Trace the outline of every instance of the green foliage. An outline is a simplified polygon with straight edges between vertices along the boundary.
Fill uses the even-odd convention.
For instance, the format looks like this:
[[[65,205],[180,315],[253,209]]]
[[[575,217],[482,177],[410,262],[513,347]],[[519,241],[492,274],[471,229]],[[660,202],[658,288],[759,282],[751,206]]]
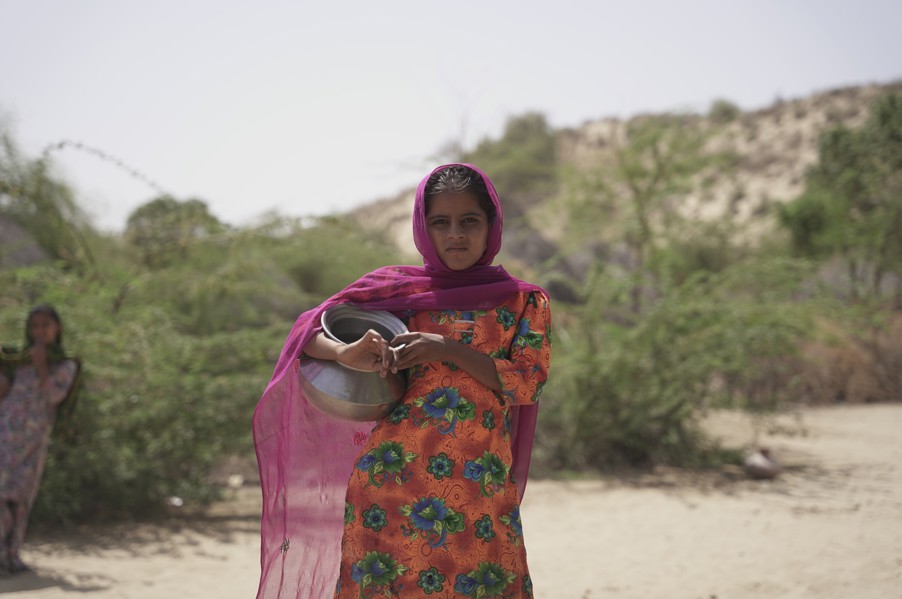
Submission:
[[[196,241],[224,231],[225,227],[214,217],[210,214],[205,203],[196,199],[180,201],[170,196],[161,196],[135,209],[128,218],[125,235],[125,239],[140,252],[143,263],[150,267],[166,266],[177,260],[184,259],[188,250],[188,246]]]
[[[53,177],[45,160],[29,160],[22,157],[10,136],[0,129],[0,216],[6,215],[22,227],[48,255],[71,268],[84,268],[93,261],[88,237],[92,234],[84,216],[75,203],[72,193],[68,186]]]
[[[783,210],[781,219],[792,235],[795,250],[805,261],[787,259],[775,245],[741,249],[732,242],[736,227],[723,223],[688,223],[677,217],[672,201],[686,194],[706,166],[730,164],[704,152],[703,136],[673,128],[678,121],[653,117],[638,121],[604,162],[569,179],[572,231],[594,232],[584,223],[606,223],[593,231],[611,247],[630,248],[626,260],[608,249],[608,261],[596,265],[582,295],[585,304],[556,312],[558,338],[567,340],[556,347],[555,371],[543,397],[546,406],[540,436],[541,458],[553,469],[605,468],[648,463],[703,464],[712,454],[697,422],[709,407],[728,406],[764,413],[817,396],[844,396],[846,388],[830,388],[838,378],[811,361],[832,356],[854,356],[859,376],[869,373],[880,389],[893,389],[895,378],[884,376],[896,355],[877,325],[862,324],[884,313],[867,306],[846,306],[827,299],[836,293],[822,281],[823,263],[838,255],[849,263],[851,279],[870,277],[874,293],[884,273],[900,273],[900,158],[902,151],[902,102],[897,94],[879,99],[867,124],[858,131],[838,127],[821,136],[819,163],[810,170],[806,193]],[[827,331],[846,345],[834,349],[820,331]],[[854,367],[844,362],[843,373]]]
[[[617,325],[603,307],[611,301],[612,289],[618,286],[601,274],[594,278],[587,303],[577,322],[581,332],[556,348],[555,375],[546,390],[543,428],[550,432],[541,436],[543,451],[556,469],[604,468],[662,463],[697,466],[705,461],[704,441],[697,427],[700,415],[708,408],[729,406],[761,411],[785,404],[792,394],[790,366],[799,342],[810,329],[810,313],[815,301],[801,302],[794,298],[800,284],[813,269],[810,264],[787,261],[761,263],[741,263],[715,274],[700,273],[662,299],[635,323]]]
[[[280,237],[283,241],[273,245],[269,250],[282,269],[303,289],[321,297],[329,295],[351,283],[364,273],[377,267],[395,263],[399,260],[397,253],[389,241],[378,233],[365,230],[348,218],[333,216],[319,219],[313,227],[298,223],[282,223]]]
[[[4,339],[16,341],[12,333],[20,331],[31,297],[56,304],[64,318],[66,347],[84,361],[84,379],[78,403],[70,418],[59,422],[35,513],[38,520],[51,521],[111,513],[136,514],[157,510],[166,495],[179,495],[191,501],[209,498],[213,489],[205,477],[217,459],[232,452],[249,449],[248,424],[252,408],[272,368],[275,352],[291,321],[264,328],[247,328],[231,334],[194,336],[179,329],[176,315],[154,303],[125,302],[117,312],[110,310],[120,291],[112,281],[88,280],[51,266],[5,271],[0,279],[4,304],[19,307],[4,312]]]
[[[725,99],[717,99],[712,104],[708,113],[708,118],[713,122],[717,124],[726,124],[735,120],[741,113],[741,109],[735,104]]]
[[[889,94],[878,99],[864,128],[853,130],[842,126],[833,128],[821,135],[819,146],[819,162],[808,172],[806,188],[801,196],[781,209],[780,222],[790,233],[795,251],[800,255],[821,258],[839,256],[846,264],[853,291],[863,288],[873,297],[880,294],[882,282],[888,273],[902,274],[902,146],[902,94]]]
[[[84,376],[76,410],[58,421],[33,519],[44,524],[103,516],[133,516],[158,512],[167,496],[176,495],[189,502],[205,502],[217,494],[208,474],[222,458],[235,454],[252,455],[250,417],[269,378],[283,342],[297,315],[373,268],[399,260],[389,243],[342,218],[328,218],[306,224],[279,218],[258,229],[227,229],[199,201],[160,197],[133,212],[125,239],[96,235],[88,229],[84,239],[98,260],[75,270],[64,260],[0,271],[0,340],[6,345],[21,345],[23,322],[30,305],[46,302],[56,305],[64,321],[66,350],[82,358]],[[72,198],[65,186],[59,183],[58,195],[18,195],[3,206],[20,209],[26,196],[32,219],[29,230],[53,238],[66,213],[40,208],[59,198]]]
[[[478,165],[491,175],[493,182],[498,190],[502,190],[505,195],[514,195],[547,191],[555,179],[557,166],[556,161],[554,136],[543,114],[538,113],[528,113],[521,116],[512,118],[507,121],[503,135],[499,140],[483,139],[473,151],[464,154],[463,161]]]
[[[698,273],[718,273],[732,266],[742,260],[747,252],[734,243],[737,226],[721,221],[710,222],[687,222],[668,231],[666,238],[667,244],[655,248],[649,259],[649,269],[656,274],[660,293],[665,293],[668,288],[681,286]]]
[[[632,281],[630,310],[639,315],[648,296],[657,296],[661,282],[669,276],[658,268],[668,263],[661,254],[676,243],[687,225],[677,209],[677,201],[694,188],[698,174],[709,168],[723,165],[728,156],[709,152],[704,148],[709,135],[687,116],[666,115],[637,117],[626,124],[622,141],[614,141],[610,159],[570,176],[566,193],[569,198],[570,220],[577,235],[596,237],[600,234],[594,223],[608,223],[604,231],[610,244],[625,246],[627,254],[621,263],[625,273]]]

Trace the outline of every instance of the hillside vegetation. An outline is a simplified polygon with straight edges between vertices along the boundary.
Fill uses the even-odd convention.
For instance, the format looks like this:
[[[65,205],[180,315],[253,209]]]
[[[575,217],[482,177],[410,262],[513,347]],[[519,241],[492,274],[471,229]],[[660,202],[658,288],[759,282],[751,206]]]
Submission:
[[[541,113],[512,117],[500,139],[489,139],[453,158],[478,164],[493,177],[505,203],[505,245],[501,260],[515,274],[547,286],[554,302],[554,355],[551,377],[544,391],[534,463],[536,472],[549,475],[659,464],[705,466],[736,458],[736,448],[719,448],[702,435],[697,423],[707,409],[732,406],[764,415],[802,403],[898,401],[902,392],[902,85],[841,89],[745,114],[727,101],[716,102],[707,115],[661,114],[593,121],[573,130],[553,130]],[[122,236],[101,235],[85,220],[65,183],[54,176],[51,163],[19,155],[13,140],[4,135],[0,165],[0,341],[20,345],[22,321],[30,304],[47,301],[57,304],[66,322],[66,347],[84,360],[87,373],[77,408],[59,422],[37,510],[43,521],[153,512],[170,495],[201,501],[216,495],[209,473],[225,457],[251,455],[250,417],[294,317],[367,271],[382,264],[415,261],[410,247],[410,191],[344,215],[306,221],[276,218],[261,227],[234,228],[221,223],[201,199],[157,197],[135,210]]]

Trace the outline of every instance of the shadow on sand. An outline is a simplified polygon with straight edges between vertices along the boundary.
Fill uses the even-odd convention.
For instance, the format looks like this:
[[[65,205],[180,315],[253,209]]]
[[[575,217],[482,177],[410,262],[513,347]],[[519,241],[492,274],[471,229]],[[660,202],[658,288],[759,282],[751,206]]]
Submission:
[[[0,579],[0,593],[35,591],[55,587],[68,592],[92,593],[107,589],[110,585],[110,581],[99,575],[95,576],[76,576],[74,582],[71,576],[65,577],[55,574],[51,568],[41,568],[36,570],[28,571]]]
[[[0,578],[0,594],[58,589],[66,592],[85,593],[97,593],[117,586],[122,582],[102,571],[102,567],[88,568],[79,572],[55,567],[54,557],[101,557],[111,552],[130,558],[138,558],[162,555],[177,557],[197,553],[211,539],[215,545],[246,542],[246,538],[259,536],[260,507],[259,490],[249,487],[232,494],[229,500],[208,508],[193,510],[177,510],[159,519],[135,522],[92,523],[73,526],[63,529],[34,527],[27,536],[25,546],[28,551],[26,559],[32,570],[14,575]]]

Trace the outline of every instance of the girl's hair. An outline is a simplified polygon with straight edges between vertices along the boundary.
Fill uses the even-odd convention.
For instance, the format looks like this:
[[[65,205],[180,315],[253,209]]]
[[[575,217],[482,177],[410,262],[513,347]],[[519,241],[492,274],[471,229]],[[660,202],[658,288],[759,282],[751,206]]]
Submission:
[[[43,314],[48,316],[54,320],[59,326],[59,331],[55,343],[62,346],[62,322],[58,313],[52,305],[48,304],[41,304],[32,308],[29,312],[25,322],[25,329],[26,347],[30,347],[34,344],[34,340],[31,335],[30,328],[30,324],[32,317],[38,314]]]
[[[496,211],[494,203],[483,179],[477,172],[463,165],[454,165],[434,173],[427,181],[425,188],[424,196],[426,213],[428,214],[432,198],[442,193],[472,193],[476,198],[478,203],[486,214],[490,224],[494,222],[496,215]]]

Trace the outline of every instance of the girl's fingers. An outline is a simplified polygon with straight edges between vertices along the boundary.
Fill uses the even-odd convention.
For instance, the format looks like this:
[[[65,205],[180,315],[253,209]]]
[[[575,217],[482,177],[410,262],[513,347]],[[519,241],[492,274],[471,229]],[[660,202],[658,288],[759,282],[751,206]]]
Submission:
[[[397,352],[396,368],[399,370],[403,370],[411,367],[417,364],[419,361],[417,357],[418,353],[416,346],[407,345],[402,349]]]
[[[381,338],[373,341],[377,344],[377,348],[379,352],[379,358],[378,358],[380,374],[383,378],[387,375],[393,364],[394,358],[393,352],[386,342]]]
[[[365,338],[378,340],[384,342],[384,340],[380,333],[372,329],[369,329],[365,334]]]
[[[399,364],[402,358],[401,351],[405,349],[408,345],[401,343],[403,344],[393,347],[389,347],[390,361],[390,365],[392,373],[397,373],[399,369],[403,369]]]
[[[391,347],[397,347],[403,345],[409,344],[417,338],[419,334],[414,332],[400,334],[393,337],[390,343]]]

